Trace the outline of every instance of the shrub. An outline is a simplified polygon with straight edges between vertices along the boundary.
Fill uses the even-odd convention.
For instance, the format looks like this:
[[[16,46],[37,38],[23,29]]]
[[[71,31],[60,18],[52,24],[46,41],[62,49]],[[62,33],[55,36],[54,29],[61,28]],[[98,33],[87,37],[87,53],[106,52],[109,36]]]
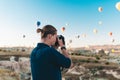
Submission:
[[[107,65],[109,65],[109,62],[104,63]]]
[[[105,67],[101,66],[98,66],[97,69],[99,70],[101,70]]]
[[[99,63],[99,61],[97,60],[95,60],[94,63]]]
[[[3,52],[6,52],[6,50],[3,50]]]
[[[100,57],[98,56],[95,57],[97,58],[95,59],[100,60]]]

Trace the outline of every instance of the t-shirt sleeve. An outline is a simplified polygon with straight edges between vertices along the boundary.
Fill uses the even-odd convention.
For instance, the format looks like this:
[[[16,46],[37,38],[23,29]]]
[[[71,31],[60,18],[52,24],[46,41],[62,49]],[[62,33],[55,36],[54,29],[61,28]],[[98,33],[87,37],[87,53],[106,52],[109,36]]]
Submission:
[[[54,64],[61,67],[69,68],[71,64],[71,60],[70,59],[66,57],[55,49],[54,48],[50,49],[53,51],[51,51],[54,55],[53,56],[54,60]]]

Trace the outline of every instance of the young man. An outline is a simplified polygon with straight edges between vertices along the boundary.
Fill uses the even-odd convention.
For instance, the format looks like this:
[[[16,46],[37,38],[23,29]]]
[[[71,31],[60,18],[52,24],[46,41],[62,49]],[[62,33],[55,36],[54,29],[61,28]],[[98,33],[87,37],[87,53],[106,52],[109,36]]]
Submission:
[[[32,76],[33,80],[62,80],[61,71],[60,69],[61,67],[68,68],[71,66],[71,60],[67,51],[64,44],[63,44],[62,40],[59,40],[58,38],[59,47],[61,47],[61,52],[63,53],[58,52],[55,48],[51,47],[51,46],[55,44],[57,35],[57,31],[56,28],[51,25],[47,25],[45,26],[41,29],[37,29],[38,34],[40,31],[41,33],[41,43],[38,43],[36,47],[35,47],[31,53],[30,60],[31,64],[31,68]]]

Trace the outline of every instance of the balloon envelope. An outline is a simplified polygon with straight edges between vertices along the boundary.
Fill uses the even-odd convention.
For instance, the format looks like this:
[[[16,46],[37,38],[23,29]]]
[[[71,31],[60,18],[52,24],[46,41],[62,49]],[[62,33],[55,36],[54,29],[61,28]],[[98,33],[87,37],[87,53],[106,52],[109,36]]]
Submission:
[[[25,35],[23,35],[23,38],[25,38]]]
[[[111,32],[109,32],[109,36],[112,36],[113,33]]]
[[[102,21],[99,21],[98,24],[101,25],[102,25]]]
[[[98,9],[99,12],[102,12],[103,10],[102,6],[101,8],[100,6]]]
[[[68,26],[68,23],[66,23],[66,26]]]
[[[83,36],[85,39],[86,35],[87,34],[82,34],[82,38]]]
[[[40,26],[41,22],[40,24],[40,21],[37,21],[37,26]]]
[[[120,11],[120,2],[117,2],[115,6],[118,11]]]
[[[62,27],[61,30],[63,33],[65,31],[65,27]]]
[[[80,38],[80,35],[78,35],[77,38]]]
[[[97,29],[93,29],[93,32],[96,33],[99,31]]]
[[[80,37],[80,35],[77,35],[77,36],[74,37],[77,38],[79,39]]]

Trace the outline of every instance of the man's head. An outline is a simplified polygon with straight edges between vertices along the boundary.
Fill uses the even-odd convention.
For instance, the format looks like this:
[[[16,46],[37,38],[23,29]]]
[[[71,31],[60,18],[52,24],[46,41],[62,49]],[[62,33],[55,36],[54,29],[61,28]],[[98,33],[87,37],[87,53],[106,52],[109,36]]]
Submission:
[[[54,26],[50,25],[45,25],[42,29],[38,28],[37,31],[37,33],[41,32],[41,39],[48,43],[50,44],[48,45],[51,45],[55,43],[56,42],[57,32],[56,28]]]

